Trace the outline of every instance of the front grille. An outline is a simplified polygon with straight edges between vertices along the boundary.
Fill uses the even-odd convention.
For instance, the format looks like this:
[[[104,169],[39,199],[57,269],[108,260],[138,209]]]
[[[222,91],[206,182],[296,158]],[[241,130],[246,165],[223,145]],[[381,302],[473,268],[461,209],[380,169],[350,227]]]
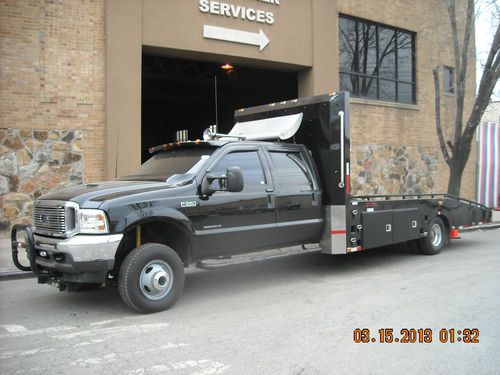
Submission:
[[[53,236],[62,237],[66,237],[71,231],[75,229],[75,209],[71,203],[73,202],[55,201],[45,201],[36,201],[34,205],[33,216],[33,224],[35,233],[38,233]]]

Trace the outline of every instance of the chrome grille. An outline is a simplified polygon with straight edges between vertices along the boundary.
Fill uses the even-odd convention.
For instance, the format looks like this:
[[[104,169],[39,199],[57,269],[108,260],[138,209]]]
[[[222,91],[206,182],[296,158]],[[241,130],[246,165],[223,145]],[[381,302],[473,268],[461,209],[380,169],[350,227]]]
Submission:
[[[71,202],[57,201],[44,201],[35,201],[33,212],[33,224],[35,233],[43,234],[47,235],[64,237],[68,235],[71,230],[74,230],[74,220],[75,210]]]

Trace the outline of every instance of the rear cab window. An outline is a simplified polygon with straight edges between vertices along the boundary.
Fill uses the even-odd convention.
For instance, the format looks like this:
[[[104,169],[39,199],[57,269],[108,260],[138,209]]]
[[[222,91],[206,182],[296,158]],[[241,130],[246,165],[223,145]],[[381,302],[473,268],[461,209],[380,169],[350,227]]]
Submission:
[[[280,191],[310,191],[314,189],[314,185],[312,177],[307,165],[299,151],[278,151],[270,150],[269,155],[274,167],[274,172],[276,179],[276,185]]]

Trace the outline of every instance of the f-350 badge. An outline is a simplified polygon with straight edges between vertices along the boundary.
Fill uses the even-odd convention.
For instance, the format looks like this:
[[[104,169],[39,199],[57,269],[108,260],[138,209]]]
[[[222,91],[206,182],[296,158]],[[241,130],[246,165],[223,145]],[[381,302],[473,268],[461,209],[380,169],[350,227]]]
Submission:
[[[180,203],[182,209],[183,208],[196,207],[197,203],[196,201],[185,201]]]

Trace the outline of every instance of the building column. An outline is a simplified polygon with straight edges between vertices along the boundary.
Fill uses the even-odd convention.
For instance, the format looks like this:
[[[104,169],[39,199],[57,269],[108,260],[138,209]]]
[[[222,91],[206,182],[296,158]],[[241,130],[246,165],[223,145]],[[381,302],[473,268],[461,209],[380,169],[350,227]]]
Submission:
[[[106,154],[105,173],[108,180],[131,172],[139,166],[141,161],[141,88],[142,36],[142,0],[107,0],[106,5],[106,136]]]
[[[312,55],[313,67],[299,73],[299,97],[323,94],[339,90],[338,59],[338,18],[337,1],[327,0],[311,0],[312,28]]]

